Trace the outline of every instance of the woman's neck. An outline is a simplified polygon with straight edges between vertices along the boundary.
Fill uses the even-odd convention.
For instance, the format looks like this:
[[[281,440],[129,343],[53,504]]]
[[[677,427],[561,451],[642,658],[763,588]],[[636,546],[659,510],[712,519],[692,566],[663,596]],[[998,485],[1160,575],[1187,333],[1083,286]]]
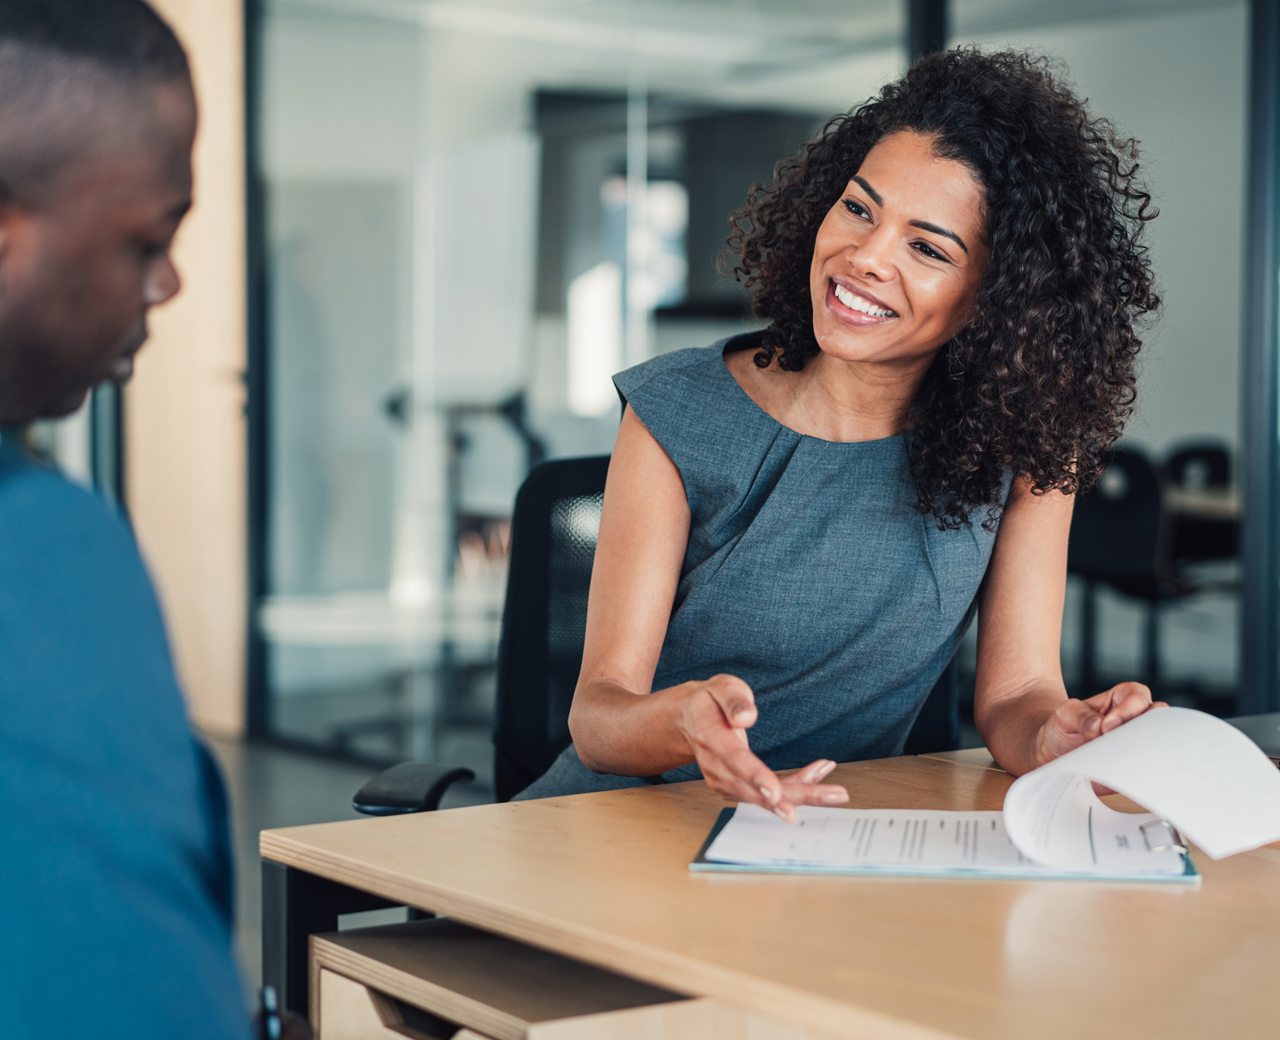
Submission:
[[[781,424],[799,433],[826,441],[843,442],[869,441],[895,436],[906,428],[907,413],[934,356],[890,362],[855,362],[841,360],[821,352],[796,373],[783,370],[775,362],[763,370],[754,365],[754,351],[746,350],[727,355],[724,362],[741,387],[761,409]]]

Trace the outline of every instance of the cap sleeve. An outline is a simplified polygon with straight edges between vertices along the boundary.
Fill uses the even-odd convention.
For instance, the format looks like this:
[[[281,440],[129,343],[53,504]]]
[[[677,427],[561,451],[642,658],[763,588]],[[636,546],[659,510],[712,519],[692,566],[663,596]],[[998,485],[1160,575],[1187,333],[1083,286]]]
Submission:
[[[723,363],[723,350],[728,339],[709,347],[682,350],[663,355],[615,375],[614,382],[624,406],[629,406],[680,471],[691,511],[696,519],[705,505],[714,510],[740,497],[740,485],[749,486],[781,429],[752,403]]]

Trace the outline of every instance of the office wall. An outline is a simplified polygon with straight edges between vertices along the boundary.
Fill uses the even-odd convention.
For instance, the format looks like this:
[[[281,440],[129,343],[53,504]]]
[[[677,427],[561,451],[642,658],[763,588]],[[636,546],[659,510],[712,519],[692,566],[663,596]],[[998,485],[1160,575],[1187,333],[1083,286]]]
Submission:
[[[160,592],[179,671],[194,722],[210,731],[234,736],[244,729],[244,662],[246,591],[245,423],[244,419],[245,317],[243,10],[242,0],[152,0],[182,38],[191,60],[201,109],[195,154],[195,207],[179,232],[173,253],[185,285],[178,298],[152,313],[151,335],[126,396],[126,497],[141,547]]]

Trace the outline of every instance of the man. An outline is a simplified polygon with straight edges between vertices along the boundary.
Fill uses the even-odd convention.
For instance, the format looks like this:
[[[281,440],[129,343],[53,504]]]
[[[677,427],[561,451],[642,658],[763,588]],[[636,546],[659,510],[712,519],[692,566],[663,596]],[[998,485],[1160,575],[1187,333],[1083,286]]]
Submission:
[[[12,1040],[40,1037],[247,1038],[248,1020],[231,950],[230,858],[222,783],[187,726],[156,600],[129,532],[100,501],[26,459],[7,431],[0,440],[0,899],[0,1035]],[[142,0],[3,0],[0,4],[0,426],[12,428],[77,410],[95,383],[129,378],[133,357],[146,339],[146,312],[179,291],[169,245],[191,201],[191,152],[197,113],[185,56],[173,33]]]

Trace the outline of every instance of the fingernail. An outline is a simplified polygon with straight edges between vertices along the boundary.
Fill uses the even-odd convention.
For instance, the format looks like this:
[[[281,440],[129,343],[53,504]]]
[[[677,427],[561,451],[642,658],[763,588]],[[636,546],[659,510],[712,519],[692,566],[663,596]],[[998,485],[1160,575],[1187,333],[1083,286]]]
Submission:
[[[1095,715],[1086,720],[1085,729],[1087,733],[1095,733],[1101,728],[1101,719]]]
[[[830,774],[832,770],[836,767],[836,762],[828,760],[821,763],[816,772],[819,779]]]
[[[772,806],[776,800],[773,792],[764,784],[761,784],[756,787],[768,805]]]
[[[829,791],[822,795],[822,803],[831,805],[841,804],[847,801],[849,796],[846,790]]]

